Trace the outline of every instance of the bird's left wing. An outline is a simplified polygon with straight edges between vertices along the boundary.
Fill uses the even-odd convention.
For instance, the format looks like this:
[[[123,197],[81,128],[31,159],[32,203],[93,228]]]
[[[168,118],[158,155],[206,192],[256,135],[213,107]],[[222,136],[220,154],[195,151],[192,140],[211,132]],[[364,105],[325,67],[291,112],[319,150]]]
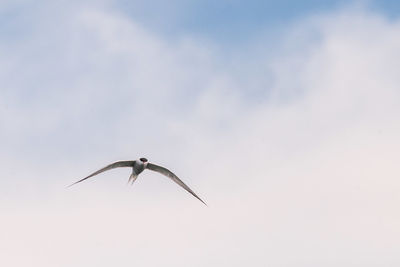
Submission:
[[[173,173],[169,170],[165,168],[154,164],[148,163],[146,168],[150,170],[158,172],[166,176],[172,180],[183,188],[207,206],[207,204],[199,197],[182,181]]]
[[[106,171],[112,169],[120,167],[133,167],[134,161],[120,161],[110,164],[103,168],[97,171],[82,179],[68,186],[69,187],[73,185],[83,181],[91,177]]]

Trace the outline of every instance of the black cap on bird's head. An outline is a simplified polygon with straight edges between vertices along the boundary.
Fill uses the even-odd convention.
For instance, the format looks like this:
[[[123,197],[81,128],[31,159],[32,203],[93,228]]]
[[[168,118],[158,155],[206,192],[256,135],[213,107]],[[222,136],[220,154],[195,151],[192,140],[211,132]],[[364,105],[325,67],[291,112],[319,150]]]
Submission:
[[[144,163],[148,162],[149,161],[145,158],[140,158],[140,161]]]

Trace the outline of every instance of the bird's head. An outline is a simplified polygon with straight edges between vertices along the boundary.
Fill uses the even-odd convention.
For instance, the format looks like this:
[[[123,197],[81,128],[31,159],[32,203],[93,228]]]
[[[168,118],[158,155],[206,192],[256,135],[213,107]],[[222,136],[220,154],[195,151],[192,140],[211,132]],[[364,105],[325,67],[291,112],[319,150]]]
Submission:
[[[145,158],[140,158],[140,161],[144,163],[148,162],[149,161]]]

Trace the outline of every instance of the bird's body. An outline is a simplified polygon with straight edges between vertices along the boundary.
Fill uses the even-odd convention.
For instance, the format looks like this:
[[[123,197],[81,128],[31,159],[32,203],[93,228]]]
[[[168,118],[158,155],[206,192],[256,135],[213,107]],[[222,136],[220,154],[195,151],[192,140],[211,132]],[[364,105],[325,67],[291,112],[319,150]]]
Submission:
[[[133,166],[132,171],[135,175],[138,175],[143,172],[147,165],[147,162],[143,162],[140,160],[136,160],[133,162]]]
[[[184,183],[172,172],[165,168],[148,162],[147,158],[140,158],[139,160],[129,161],[121,161],[115,162],[99,170],[80,180],[70,185],[71,186],[75,184],[83,181],[89,178],[106,171],[109,170],[120,167],[132,167],[132,172],[129,178],[128,183],[130,182],[132,185],[140,173],[147,169],[158,172],[166,176],[172,180],[183,188],[206,205],[206,203],[202,200]]]
[[[128,183],[129,183],[133,184],[135,180],[136,180],[139,174],[143,172],[147,165],[147,162],[143,162],[140,160],[136,160],[132,162],[132,173],[130,177],[129,178]]]

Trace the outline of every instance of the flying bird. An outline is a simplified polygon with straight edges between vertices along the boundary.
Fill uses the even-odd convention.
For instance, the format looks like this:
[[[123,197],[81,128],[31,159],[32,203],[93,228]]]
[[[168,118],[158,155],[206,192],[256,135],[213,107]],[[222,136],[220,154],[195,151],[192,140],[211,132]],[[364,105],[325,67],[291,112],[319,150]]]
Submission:
[[[160,173],[166,176],[172,180],[183,188],[199,200],[204,204],[208,205],[199,197],[182,181],[173,173],[169,170],[161,166],[156,165],[151,163],[145,158],[140,158],[139,160],[129,161],[120,161],[112,163],[101,169],[78,181],[68,186],[69,187],[101,173],[115,168],[124,167],[132,167],[132,173],[129,178],[128,183],[130,182],[132,184],[134,183],[140,173],[147,169]]]

